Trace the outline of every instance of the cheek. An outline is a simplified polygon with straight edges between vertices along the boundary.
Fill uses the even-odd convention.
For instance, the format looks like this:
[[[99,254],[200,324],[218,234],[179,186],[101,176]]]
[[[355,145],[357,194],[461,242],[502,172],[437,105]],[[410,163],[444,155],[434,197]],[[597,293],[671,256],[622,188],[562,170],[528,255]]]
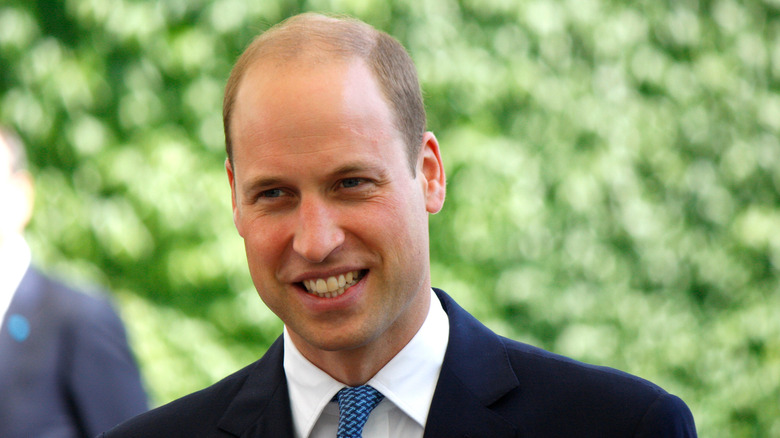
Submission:
[[[266,233],[255,232],[251,230],[244,239],[246,256],[249,273],[258,295],[268,308],[278,315],[285,307],[280,301],[282,286],[279,282],[277,274],[282,261],[282,250],[275,248],[273,237],[267,237]]]
[[[239,233],[243,237],[244,241],[247,258],[252,271],[260,270],[265,267],[271,267],[279,264],[275,259],[280,258],[285,246],[285,239],[282,227],[267,223],[258,221],[243,222],[239,221]]]
[[[365,215],[364,219],[368,224],[368,231],[363,234],[372,242],[374,247],[381,247],[390,252],[397,253],[396,257],[404,259],[417,254],[422,250],[421,246],[427,239],[427,214],[421,206],[408,199],[399,198],[394,202],[386,202],[382,208],[375,211],[370,215]]]

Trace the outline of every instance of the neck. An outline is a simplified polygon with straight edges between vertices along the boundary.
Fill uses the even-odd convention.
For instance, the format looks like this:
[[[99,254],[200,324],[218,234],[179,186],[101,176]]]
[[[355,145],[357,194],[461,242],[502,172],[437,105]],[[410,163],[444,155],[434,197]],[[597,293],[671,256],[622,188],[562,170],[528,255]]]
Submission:
[[[377,338],[356,348],[331,351],[309,348],[303,340],[292,331],[287,332],[296,347],[306,359],[335,379],[349,386],[357,386],[365,384],[375,375],[406,346],[417,333],[428,315],[431,299],[431,295],[428,289],[426,293],[422,293],[409,305],[414,306],[415,312],[409,312],[411,318],[407,321],[397,321]]]

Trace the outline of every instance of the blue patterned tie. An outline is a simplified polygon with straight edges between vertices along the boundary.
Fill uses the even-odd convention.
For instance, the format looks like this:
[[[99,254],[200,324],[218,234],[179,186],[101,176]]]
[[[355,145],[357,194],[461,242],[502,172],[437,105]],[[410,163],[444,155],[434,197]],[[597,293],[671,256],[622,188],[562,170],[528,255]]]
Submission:
[[[353,387],[346,387],[340,390],[336,396],[338,400],[340,415],[337,436],[337,438],[362,438],[362,431],[364,426],[371,411],[381,402],[384,397],[379,391],[368,385]]]

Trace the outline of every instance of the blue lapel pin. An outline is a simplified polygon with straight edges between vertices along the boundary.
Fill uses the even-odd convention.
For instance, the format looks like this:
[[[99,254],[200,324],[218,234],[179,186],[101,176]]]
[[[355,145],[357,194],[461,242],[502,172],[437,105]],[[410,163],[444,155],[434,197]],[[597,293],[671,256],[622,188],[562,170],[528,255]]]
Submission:
[[[13,314],[9,316],[7,324],[8,331],[12,338],[18,342],[22,342],[26,340],[30,333],[30,325],[29,320],[25,317],[19,314]]]

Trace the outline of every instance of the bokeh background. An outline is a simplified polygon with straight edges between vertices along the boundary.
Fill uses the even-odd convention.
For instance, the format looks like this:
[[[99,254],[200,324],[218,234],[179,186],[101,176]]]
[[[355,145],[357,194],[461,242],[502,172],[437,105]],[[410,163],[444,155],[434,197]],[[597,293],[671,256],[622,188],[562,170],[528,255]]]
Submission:
[[[419,68],[431,129],[438,135],[450,181],[444,211],[432,218],[433,281],[499,333],[589,362],[620,368],[654,381],[688,401],[703,437],[780,437],[780,0],[366,0],[156,0],[1,0],[0,5],[0,122],[18,130],[27,144],[37,182],[37,207],[28,235],[37,264],[72,282],[98,284],[112,294],[123,316],[155,406],[198,389],[259,357],[281,330],[281,323],[262,305],[249,279],[241,242],[232,225],[221,120],[221,95],[231,64],[254,35],[293,13],[309,10],[349,13],[395,35],[409,50]]]

